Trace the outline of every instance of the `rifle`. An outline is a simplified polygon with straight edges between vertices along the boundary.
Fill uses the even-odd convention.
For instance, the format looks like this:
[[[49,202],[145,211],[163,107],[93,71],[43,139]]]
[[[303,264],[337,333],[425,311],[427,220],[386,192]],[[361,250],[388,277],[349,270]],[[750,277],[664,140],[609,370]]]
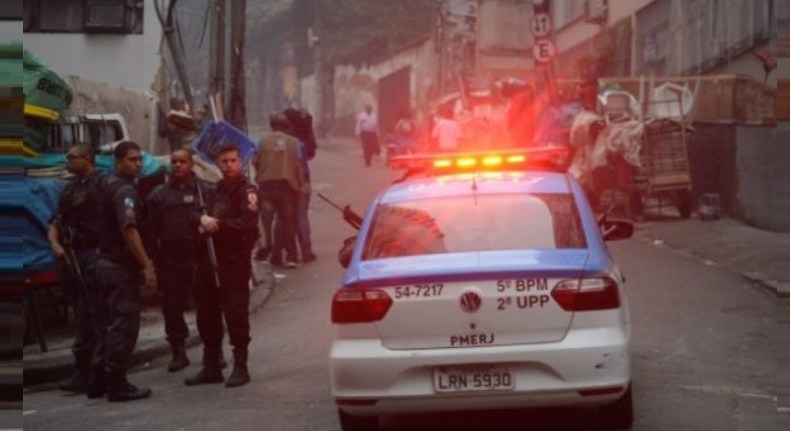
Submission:
[[[215,285],[219,290],[220,286],[219,266],[214,241],[212,235],[208,234],[206,236],[207,247],[209,263],[211,266],[214,277]],[[198,197],[198,201],[202,215],[209,215],[205,204],[199,179],[196,179],[196,184]]]
[[[335,208],[342,212],[344,221],[345,221],[350,225],[357,230],[359,230],[363,221],[363,218],[350,209],[350,206],[341,207],[320,193],[317,193],[318,197],[328,203]]]
[[[89,310],[94,310],[92,301],[87,284],[82,273],[80,265],[74,247],[74,239],[76,235],[75,228],[65,225],[60,220],[56,221],[56,226],[61,236],[62,245],[66,254],[67,263],[73,276],[77,279],[78,285],[85,300],[85,304]]]

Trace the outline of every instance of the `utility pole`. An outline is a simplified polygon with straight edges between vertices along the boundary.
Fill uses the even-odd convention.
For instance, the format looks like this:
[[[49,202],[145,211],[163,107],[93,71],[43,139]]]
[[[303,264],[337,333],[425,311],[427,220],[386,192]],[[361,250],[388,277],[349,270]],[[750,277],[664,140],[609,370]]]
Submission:
[[[314,63],[314,70],[316,78],[316,108],[314,130],[316,130],[321,138],[325,137],[327,119],[325,103],[325,81],[326,77],[323,53],[323,46],[326,42],[321,40],[323,34],[321,1],[317,1],[313,3],[314,23],[314,34],[307,35],[310,38],[309,43],[313,45]]]
[[[182,89],[184,93],[184,97],[187,103],[190,115],[194,118],[197,118],[196,112],[187,66],[178,42],[173,18],[175,6],[178,0],[172,0],[168,3],[166,14],[162,9],[158,0],[154,2],[156,13],[162,27],[164,36],[169,50],[171,54]]]
[[[245,80],[244,56],[245,52],[246,12],[246,0],[234,0],[231,5],[231,85],[229,105],[229,110],[230,114],[228,120],[237,127],[246,132]]]
[[[225,0],[211,0],[213,4],[212,13],[212,36],[210,64],[209,92],[212,96],[224,90],[225,74],[225,37],[226,29],[225,22],[227,9]]]
[[[445,60],[446,56],[445,49],[444,7],[445,3],[445,0],[436,0],[436,6],[434,10],[434,30],[435,48],[437,56],[437,70],[438,70],[436,86],[437,90],[437,100],[440,100],[444,96],[445,78]]]

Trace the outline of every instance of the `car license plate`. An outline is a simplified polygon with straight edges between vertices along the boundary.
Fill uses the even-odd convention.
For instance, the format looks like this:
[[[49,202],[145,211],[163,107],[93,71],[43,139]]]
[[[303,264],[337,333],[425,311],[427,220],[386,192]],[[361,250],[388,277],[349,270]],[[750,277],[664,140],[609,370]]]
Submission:
[[[515,383],[509,367],[500,365],[483,364],[480,365],[444,366],[435,368],[433,374],[435,391],[439,393],[447,393],[481,391],[510,391],[515,389]]]

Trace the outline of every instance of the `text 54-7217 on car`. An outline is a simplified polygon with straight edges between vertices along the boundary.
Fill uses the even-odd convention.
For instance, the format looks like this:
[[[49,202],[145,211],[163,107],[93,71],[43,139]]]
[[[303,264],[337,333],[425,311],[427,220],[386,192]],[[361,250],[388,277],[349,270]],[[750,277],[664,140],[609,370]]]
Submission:
[[[378,196],[367,211],[345,275],[332,303],[334,335],[330,353],[331,387],[344,431],[377,429],[380,415],[520,408],[576,406],[597,407],[602,424],[612,429],[629,429],[633,419],[629,348],[630,322],[622,275],[605,244],[605,240],[629,238],[633,228],[629,222],[596,219],[578,183],[569,175],[546,168],[547,162],[566,155],[555,150],[519,153],[469,154],[446,157],[403,157],[393,161],[410,168],[410,173]]]

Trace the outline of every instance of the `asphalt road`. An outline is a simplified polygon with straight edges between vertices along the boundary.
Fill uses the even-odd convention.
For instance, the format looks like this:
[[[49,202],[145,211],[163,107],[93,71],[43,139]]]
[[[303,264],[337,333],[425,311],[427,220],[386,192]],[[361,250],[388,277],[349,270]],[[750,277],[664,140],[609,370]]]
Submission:
[[[790,429],[790,298],[781,298],[778,300],[777,333],[777,379],[778,417],[779,429],[785,430]]]
[[[777,335],[776,297],[721,268],[706,266],[655,247],[631,240],[611,245],[626,278],[634,325],[633,342],[636,431],[771,431],[789,428],[776,421],[776,340],[789,347],[787,330]],[[204,430],[339,431],[333,403],[329,395],[327,354],[330,342],[329,303],[343,271],[334,258],[343,238],[354,234],[333,209],[313,196],[313,238],[320,261],[287,273],[270,300],[253,318],[250,363],[253,382],[242,388],[226,389],[222,386],[184,387],[181,380],[199,369],[196,365],[174,375],[165,372],[166,358],[151,364],[130,376],[132,383],[152,387],[155,395],[149,400],[117,405],[59,393],[50,386],[26,388],[24,398],[24,430]],[[386,430],[466,430],[493,429],[508,431],[528,429],[551,430],[597,430],[591,412],[571,410],[531,412],[498,412],[385,419]],[[314,189],[362,212],[363,205],[395,175],[378,166],[365,171],[360,158],[323,150],[313,167]],[[198,348],[189,351],[194,364],[200,361]],[[787,379],[780,373],[781,387],[787,389]],[[786,309],[778,320],[790,320]],[[782,350],[786,361],[790,352]]]

